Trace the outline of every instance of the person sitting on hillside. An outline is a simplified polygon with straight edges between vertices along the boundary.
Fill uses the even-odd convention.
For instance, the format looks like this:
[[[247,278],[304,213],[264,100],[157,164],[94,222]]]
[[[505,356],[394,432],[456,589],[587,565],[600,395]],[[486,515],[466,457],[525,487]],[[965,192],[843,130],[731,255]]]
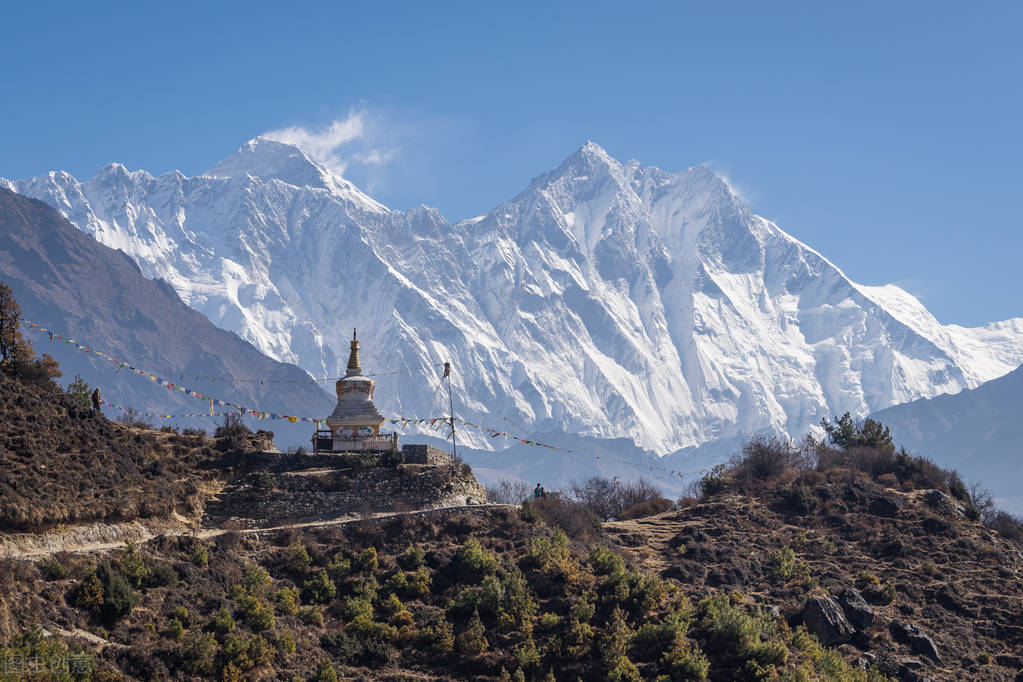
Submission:
[[[540,499],[543,494],[543,489],[538,482],[533,492],[534,499]]]
[[[97,386],[92,393],[91,399],[94,412],[100,412],[101,408],[102,400],[100,390]]]

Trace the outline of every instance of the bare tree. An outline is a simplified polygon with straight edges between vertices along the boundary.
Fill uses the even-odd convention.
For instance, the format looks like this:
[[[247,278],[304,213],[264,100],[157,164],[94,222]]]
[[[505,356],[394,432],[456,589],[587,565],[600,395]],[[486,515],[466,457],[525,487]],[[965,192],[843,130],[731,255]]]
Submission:
[[[502,479],[487,487],[487,501],[500,504],[519,504],[530,496],[530,489],[527,483],[520,480]]]

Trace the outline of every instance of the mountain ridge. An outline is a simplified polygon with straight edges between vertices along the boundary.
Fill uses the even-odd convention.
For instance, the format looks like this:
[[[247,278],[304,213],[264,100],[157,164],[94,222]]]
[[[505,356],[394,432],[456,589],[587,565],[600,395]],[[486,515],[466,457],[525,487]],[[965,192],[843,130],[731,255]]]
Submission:
[[[384,411],[416,417],[438,411],[433,375],[417,369],[451,359],[463,417],[487,423],[507,416],[530,430],[627,439],[658,454],[681,452],[752,432],[784,433],[799,438],[823,418],[848,411],[860,416],[904,401],[972,388],[1023,363],[1023,318],[971,329],[939,324],[908,292],[855,284],[833,262],[751,211],[725,182],[702,166],[671,173],[633,161],[622,165],[591,141],[502,205],[479,217],[451,223],[430,206],[390,212],[346,181],[341,189],[293,185],[247,172],[235,163],[218,171],[233,177],[99,173],[85,183],[57,174],[7,184],[47,201],[100,241],[128,251],[147,275],[167,279],[187,303],[273,357],[293,361],[317,376],[336,373],[345,355],[348,329],[358,325],[373,364],[408,370],[414,381],[381,380],[377,395]],[[266,149],[336,178],[295,147],[257,138],[241,148]],[[467,444],[484,450],[507,445],[470,433]]]

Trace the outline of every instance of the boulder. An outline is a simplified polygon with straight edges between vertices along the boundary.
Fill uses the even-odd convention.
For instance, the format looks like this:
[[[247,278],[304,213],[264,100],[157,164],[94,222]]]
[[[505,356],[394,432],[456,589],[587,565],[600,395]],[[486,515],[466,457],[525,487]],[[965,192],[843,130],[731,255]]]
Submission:
[[[869,507],[870,512],[878,516],[893,518],[898,516],[902,503],[900,499],[894,495],[889,494],[877,497],[870,502]]]
[[[802,619],[808,630],[819,638],[822,644],[826,646],[832,646],[849,641],[852,637],[855,631],[844,615],[840,607],[830,597],[814,597],[807,600],[802,611]]]
[[[844,588],[839,595],[839,602],[849,622],[858,629],[864,630],[872,624],[874,617],[874,611],[862,596],[859,591],[853,588]]]
[[[923,497],[926,504],[944,514],[965,517],[965,507],[953,498],[940,490],[933,489],[927,491]]]
[[[875,665],[876,657],[873,653],[864,653],[853,663],[863,671],[868,671]]]
[[[895,640],[907,644],[913,652],[930,658],[937,663],[941,663],[941,659],[934,641],[918,627],[895,620],[890,626],[890,632]]]

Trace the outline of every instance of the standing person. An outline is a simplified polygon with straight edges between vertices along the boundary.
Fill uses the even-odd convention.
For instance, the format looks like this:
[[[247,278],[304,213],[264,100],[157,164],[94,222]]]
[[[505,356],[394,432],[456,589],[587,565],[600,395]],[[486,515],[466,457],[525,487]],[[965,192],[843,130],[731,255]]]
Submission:
[[[102,399],[100,390],[97,386],[92,393],[91,399],[92,399],[93,412],[100,412],[101,410]]]
[[[538,482],[533,492],[533,495],[534,499],[540,499],[542,495],[543,490],[540,484]]]

